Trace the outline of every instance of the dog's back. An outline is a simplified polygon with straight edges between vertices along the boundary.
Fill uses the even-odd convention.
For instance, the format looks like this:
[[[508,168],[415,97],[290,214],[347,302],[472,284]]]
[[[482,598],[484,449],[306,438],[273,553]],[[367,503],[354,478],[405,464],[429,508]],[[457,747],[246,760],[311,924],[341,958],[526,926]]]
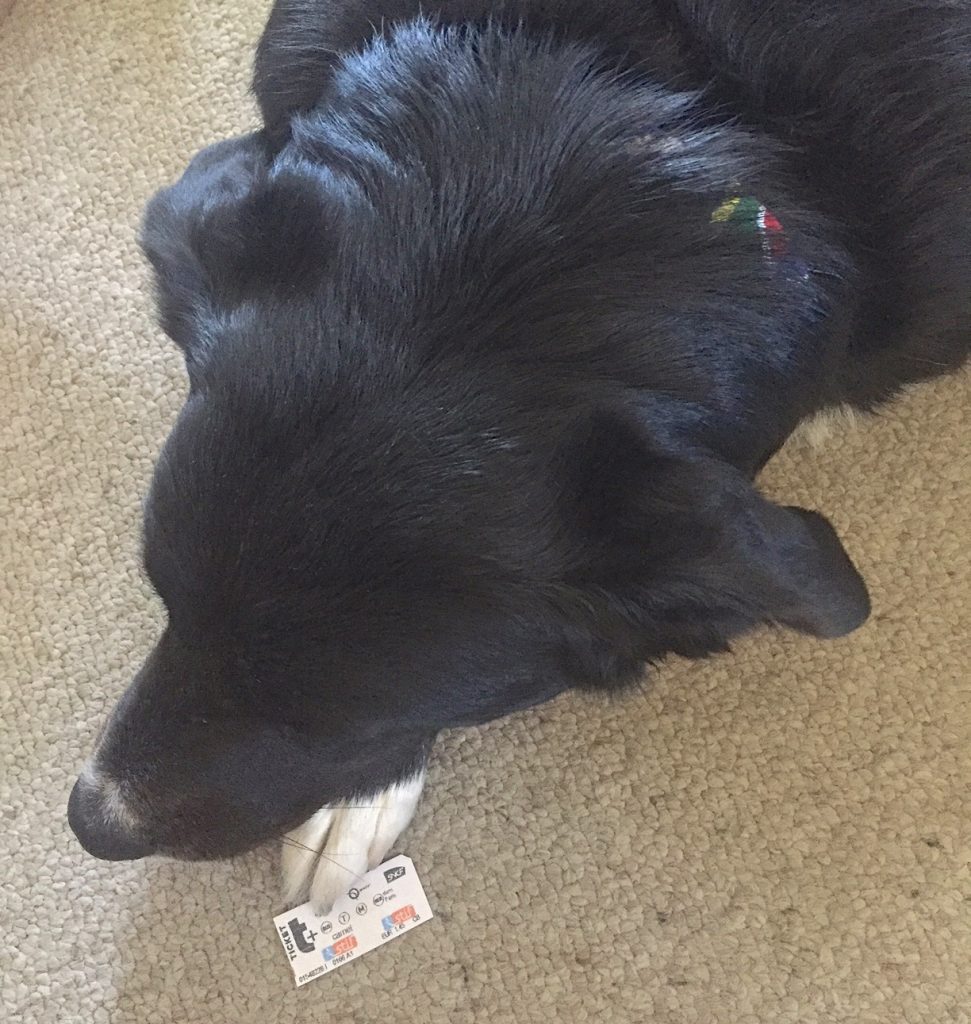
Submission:
[[[971,8],[943,0],[914,5],[906,0],[851,5],[835,0],[798,4],[780,0],[613,0],[597,5],[578,0],[446,0],[423,4],[415,0],[278,0],[256,59],[255,89],[271,136],[285,137],[292,113],[312,108],[333,89],[333,70],[343,57],[392,27],[423,16],[438,25],[520,27],[526,35],[589,45],[599,66],[676,91],[703,91],[691,118],[710,127],[737,124],[750,134],[771,138],[786,150],[784,182],[801,203],[837,228],[834,238],[852,257],[843,271],[854,296],[853,309],[844,308],[845,324],[833,322],[832,335],[845,337],[847,358],[839,361],[826,404],[846,401],[868,408],[894,393],[902,384],[953,369],[967,357],[971,332],[971,190]]]

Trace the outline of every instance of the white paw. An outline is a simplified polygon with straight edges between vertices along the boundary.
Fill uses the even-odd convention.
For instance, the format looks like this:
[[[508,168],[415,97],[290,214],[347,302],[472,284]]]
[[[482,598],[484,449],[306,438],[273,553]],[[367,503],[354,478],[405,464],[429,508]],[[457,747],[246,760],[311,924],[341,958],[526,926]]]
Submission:
[[[424,784],[424,771],[415,776],[391,786],[371,797],[323,808],[283,839],[282,869],[285,898],[290,906],[309,898],[318,912],[325,913],[342,893],[353,886],[355,881],[382,861],[413,816]]]

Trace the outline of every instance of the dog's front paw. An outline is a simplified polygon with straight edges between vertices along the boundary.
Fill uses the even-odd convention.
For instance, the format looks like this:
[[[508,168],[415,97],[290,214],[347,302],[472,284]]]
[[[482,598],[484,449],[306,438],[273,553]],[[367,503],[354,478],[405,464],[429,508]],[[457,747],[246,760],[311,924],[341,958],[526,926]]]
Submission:
[[[283,839],[282,868],[285,897],[291,905],[309,898],[317,912],[325,913],[343,892],[352,887],[358,878],[380,863],[413,816],[424,782],[424,771],[413,777],[395,784],[371,797],[323,808]]]

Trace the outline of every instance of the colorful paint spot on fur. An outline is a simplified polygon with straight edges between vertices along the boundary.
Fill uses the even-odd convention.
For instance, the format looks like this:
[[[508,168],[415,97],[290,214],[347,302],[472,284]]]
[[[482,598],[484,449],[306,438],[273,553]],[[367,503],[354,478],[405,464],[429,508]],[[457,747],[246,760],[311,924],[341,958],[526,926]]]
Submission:
[[[783,264],[798,277],[803,280],[808,278],[809,272],[802,260],[788,259],[788,241],[783,227],[777,216],[754,196],[734,196],[725,200],[712,212],[710,221],[717,224],[727,224],[746,233],[758,234],[761,238],[763,251],[766,260],[774,264]]]

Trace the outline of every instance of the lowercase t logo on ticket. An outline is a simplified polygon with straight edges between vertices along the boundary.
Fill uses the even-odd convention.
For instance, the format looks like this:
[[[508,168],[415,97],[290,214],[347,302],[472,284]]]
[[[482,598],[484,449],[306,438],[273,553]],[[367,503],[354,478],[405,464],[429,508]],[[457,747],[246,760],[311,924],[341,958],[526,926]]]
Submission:
[[[414,927],[431,919],[433,915],[411,860],[403,855],[391,859],[365,875],[351,880],[347,890],[326,916],[319,916],[308,902],[274,918],[274,922],[294,974],[297,985],[302,985],[390,941]]]

